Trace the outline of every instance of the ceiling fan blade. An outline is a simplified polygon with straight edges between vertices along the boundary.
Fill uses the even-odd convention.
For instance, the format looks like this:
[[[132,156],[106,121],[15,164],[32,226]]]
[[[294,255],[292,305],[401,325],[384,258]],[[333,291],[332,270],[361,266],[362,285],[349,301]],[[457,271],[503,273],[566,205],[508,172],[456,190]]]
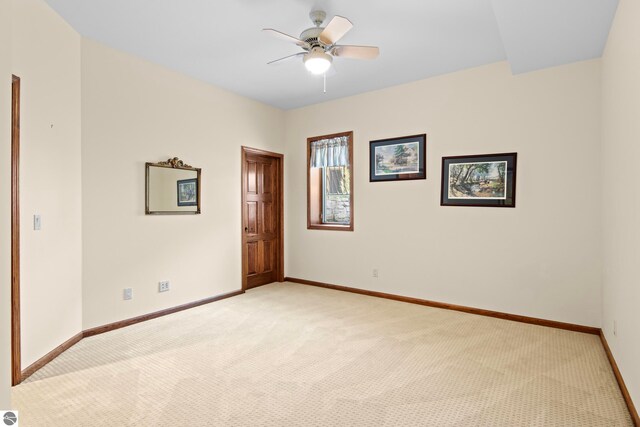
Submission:
[[[328,45],[332,45],[338,42],[354,25],[346,18],[337,15],[333,17],[333,18],[319,36],[320,41]]]
[[[278,59],[271,61],[267,63],[269,65],[290,59],[306,54],[306,52],[300,52],[295,54],[294,54]]]
[[[336,57],[340,57],[358,59],[376,59],[379,55],[379,48],[372,46],[361,46],[346,45],[342,46],[336,46],[332,49],[331,53]]]
[[[262,29],[262,31],[280,39],[285,41],[292,42],[301,47],[309,49],[310,45],[306,42],[297,38],[274,29],[268,28]]]

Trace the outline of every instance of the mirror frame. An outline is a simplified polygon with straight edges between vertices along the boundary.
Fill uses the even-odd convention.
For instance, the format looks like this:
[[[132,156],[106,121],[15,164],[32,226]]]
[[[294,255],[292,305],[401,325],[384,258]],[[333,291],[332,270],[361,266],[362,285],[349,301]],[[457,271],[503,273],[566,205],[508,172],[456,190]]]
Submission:
[[[175,157],[162,162],[155,163],[147,162],[145,164],[145,215],[184,215],[201,214],[201,168],[196,168],[185,163],[177,157]],[[197,206],[195,211],[150,211],[149,204],[149,181],[150,167],[157,167],[195,171],[197,174]]]

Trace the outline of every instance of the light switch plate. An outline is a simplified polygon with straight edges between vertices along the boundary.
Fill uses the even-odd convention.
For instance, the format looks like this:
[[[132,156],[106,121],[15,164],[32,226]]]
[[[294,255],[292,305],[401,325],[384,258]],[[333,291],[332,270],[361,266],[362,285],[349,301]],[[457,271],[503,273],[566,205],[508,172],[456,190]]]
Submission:
[[[41,221],[41,217],[39,214],[35,214],[33,218],[33,226],[35,231],[37,231],[41,230],[42,223]]]

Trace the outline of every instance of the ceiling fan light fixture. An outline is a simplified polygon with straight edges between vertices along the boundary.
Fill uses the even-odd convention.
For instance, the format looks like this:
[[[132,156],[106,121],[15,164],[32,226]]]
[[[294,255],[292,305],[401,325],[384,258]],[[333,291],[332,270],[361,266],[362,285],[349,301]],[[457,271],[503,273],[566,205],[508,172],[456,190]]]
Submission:
[[[331,66],[332,61],[332,57],[328,54],[321,48],[316,47],[310,52],[304,56],[304,63],[307,70],[313,74],[318,75],[324,74]]]

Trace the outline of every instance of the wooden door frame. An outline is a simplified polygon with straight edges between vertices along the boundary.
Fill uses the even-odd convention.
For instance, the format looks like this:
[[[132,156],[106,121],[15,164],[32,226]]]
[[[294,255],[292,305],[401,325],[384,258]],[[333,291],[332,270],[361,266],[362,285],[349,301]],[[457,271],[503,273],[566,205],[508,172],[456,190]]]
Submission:
[[[17,385],[22,381],[21,360],[20,313],[20,206],[19,191],[20,125],[20,78],[13,74],[12,79],[11,124],[11,335],[12,385]]]
[[[278,181],[276,185],[279,195],[279,199],[277,203],[279,212],[278,217],[278,247],[277,278],[279,282],[284,282],[284,156],[283,154],[242,146],[241,149],[241,239],[242,264],[241,268],[242,280],[242,291],[247,291],[247,267],[248,255],[246,245],[246,235],[244,228],[247,221],[245,206],[246,170],[246,160],[247,154],[254,154],[272,158],[276,160],[278,165]]]

